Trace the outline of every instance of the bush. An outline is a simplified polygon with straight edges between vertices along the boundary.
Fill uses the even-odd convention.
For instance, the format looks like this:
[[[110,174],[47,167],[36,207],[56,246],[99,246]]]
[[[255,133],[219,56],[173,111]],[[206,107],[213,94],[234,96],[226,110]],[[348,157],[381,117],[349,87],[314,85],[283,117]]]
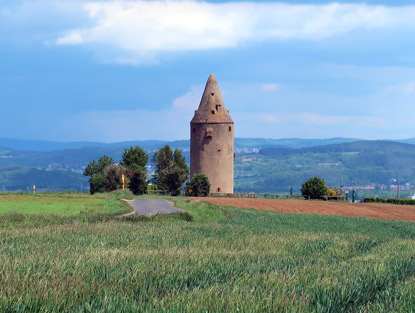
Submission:
[[[331,188],[329,190],[328,188],[327,195],[327,196],[331,197],[335,197],[337,195],[335,190]]]
[[[210,183],[207,176],[203,174],[196,174],[192,179],[187,185],[185,194],[189,196],[197,196],[195,197],[202,196],[207,196],[209,193],[211,184]]]
[[[372,197],[368,197],[364,199],[364,203],[375,203],[376,201],[376,199]]]
[[[122,199],[126,199],[130,200],[134,199],[134,195],[133,194],[130,190],[126,189],[127,190],[118,189],[120,190],[117,190],[110,192],[110,195],[115,199],[121,200]]]
[[[148,184],[147,186],[147,190],[148,194],[156,194],[157,192],[157,186],[152,184]]]
[[[415,205],[415,199],[400,199],[392,198],[388,199],[378,198],[368,197],[364,199],[364,203],[383,203],[399,205]]]
[[[328,188],[325,184],[324,180],[320,178],[316,177],[313,177],[302,184],[301,192],[304,197],[308,197],[312,199],[319,199],[327,194],[328,190]]]

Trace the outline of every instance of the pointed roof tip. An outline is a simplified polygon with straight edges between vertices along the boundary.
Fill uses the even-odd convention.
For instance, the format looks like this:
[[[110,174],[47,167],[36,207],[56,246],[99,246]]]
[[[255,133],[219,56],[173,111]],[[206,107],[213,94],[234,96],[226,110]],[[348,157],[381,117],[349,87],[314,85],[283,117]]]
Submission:
[[[216,79],[213,73],[211,73],[208,79],[208,81],[212,81],[212,80],[216,81]]]
[[[208,79],[198,108],[196,111],[191,123],[233,123],[233,121],[229,114],[229,112],[226,108],[223,101],[217,80],[213,74],[210,74]]]

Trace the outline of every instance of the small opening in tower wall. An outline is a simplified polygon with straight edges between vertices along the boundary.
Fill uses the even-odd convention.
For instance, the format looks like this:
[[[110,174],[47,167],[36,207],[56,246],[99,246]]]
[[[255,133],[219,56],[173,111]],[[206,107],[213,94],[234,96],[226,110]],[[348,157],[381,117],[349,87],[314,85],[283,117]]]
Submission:
[[[221,105],[216,105],[216,111],[220,112],[221,110]]]
[[[215,111],[213,110],[211,110],[211,114],[215,114]]]
[[[206,133],[206,138],[211,138],[212,136],[213,131],[212,128],[207,128]]]
[[[229,131],[233,130],[232,129],[231,125],[230,127],[229,125]]]
[[[196,129],[194,127],[193,129],[193,133],[195,133]]]
[[[214,96],[214,93],[211,93],[211,96]]]
[[[219,186],[217,189],[217,192],[220,192],[221,190],[221,188]]]

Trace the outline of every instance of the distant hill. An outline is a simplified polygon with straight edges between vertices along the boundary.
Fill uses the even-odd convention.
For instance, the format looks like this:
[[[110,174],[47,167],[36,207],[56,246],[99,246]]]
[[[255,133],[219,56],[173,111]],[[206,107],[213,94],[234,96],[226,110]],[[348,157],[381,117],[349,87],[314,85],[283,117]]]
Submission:
[[[391,141],[379,140],[373,140],[369,141],[359,140],[361,141],[347,142],[339,144],[335,144],[316,146],[307,147],[303,148],[295,149],[287,147],[266,147],[261,149],[260,153],[264,155],[271,155],[283,153],[286,154],[295,154],[311,152],[312,153],[327,153],[360,152],[379,151],[386,152],[413,152],[415,148],[414,144],[403,143]]]
[[[172,148],[189,149],[190,145],[190,140],[184,140],[169,141],[155,140],[130,141],[110,143],[92,142],[83,141],[77,142],[59,142],[35,140],[9,139],[7,138],[0,138],[0,147],[6,147],[13,150],[47,152],[45,151],[61,150],[75,148],[85,147],[104,148],[108,149],[115,148],[121,148],[138,145],[147,150],[153,150],[158,149],[167,144],[169,144]],[[360,139],[342,138],[318,139],[300,139],[296,138],[278,139],[252,138],[235,138],[235,147],[240,148],[260,148],[272,146],[285,146],[294,148],[298,148],[347,142],[357,141]]]
[[[28,140],[0,138],[0,147],[5,147],[16,150],[31,151],[48,151],[68,149],[72,148],[89,147],[111,148],[116,147],[126,147],[138,145],[144,148],[150,149],[154,147],[162,146],[168,142],[166,141],[155,140],[135,141],[131,141],[111,143],[89,142],[85,141],[75,142],[56,142],[52,141],[32,140]]]
[[[328,185],[337,186],[341,184],[345,186],[368,185],[373,183],[378,184],[390,185],[393,180],[400,178],[403,183],[408,182],[415,184],[415,145],[388,141],[359,141],[347,143],[296,149],[282,147],[262,148],[256,156],[246,155],[237,160],[235,168],[237,188],[242,191],[287,190],[292,186],[298,190],[302,182],[313,176],[323,177]]]
[[[235,147],[259,148],[276,146],[282,147],[280,146],[291,148],[299,148],[317,146],[328,145],[332,144],[352,142],[361,140],[362,139],[347,138],[343,138],[337,137],[339,138],[319,139],[310,139],[290,138],[276,139],[254,138],[235,138]]]
[[[54,192],[63,190],[80,191],[85,191],[89,189],[88,179],[79,172],[62,169],[55,169],[41,168],[18,165],[10,165],[8,166],[0,167],[0,191],[4,191],[9,190],[13,191],[17,190],[31,192],[34,184],[36,187],[37,191],[45,191]]]
[[[345,186],[367,185],[372,183],[389,185],[393,179],[400,178],[402,182],[415,182],[415,144],[415,139],[401,140],[408,143],[393,141],[365,141],[348,138],[314,139],[296,139],[236,138],[235,191],[275,192],[288,191],[291,186],[298,193],[302,182],[311,177],[316,176],[324,178],[329,185],[337,186],[341,183]],[[117,162],[125,148],[134,145],[140,145],[150,154],[167,143],[173,148],[181,148],[188,163],[190,159],[189,140],[184,140],[168,142],[155,140],[122,142],[109,144],[88,142],[62,143],[39,141],[27,141],[0,139],[0,145],[9,144],[15,148],[0,148],[0,190],[27,190],[36,181],[37,185],[48,190],[70,189],[79,190],[87,185],[87,178],[81,175],[83,169],[89,162],[107,154]],[[21,148],[37,148],[30,150],[22,150]],[[62,149],[53,149],[57,147],[66,147]]]

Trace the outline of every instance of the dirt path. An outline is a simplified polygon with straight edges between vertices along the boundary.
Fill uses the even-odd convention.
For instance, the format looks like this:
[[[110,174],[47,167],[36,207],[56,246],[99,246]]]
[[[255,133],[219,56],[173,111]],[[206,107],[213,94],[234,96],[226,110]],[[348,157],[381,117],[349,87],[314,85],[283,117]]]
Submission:
[[[134,212],[123,216],[129,216],[133,215],[138,216],[143,215],[147,215],[166,214],[178,212],[185,212],[184,210],[173,207],[171,203],[165,200],[161,199],[136,199],[132,200],[126,200],[134,210]]]
[[[311,214],[334,215],[374,218],[379,219],[387,219],[411,221],[415,221],[415,206],[405,205],[367,204],[340,202],[309,201],[301,200],[266,199],[234,198],[199,198],[191,197],[190,199],[205,201],[215,204],[232,206],[242,208],[254,208],[258,210],[268,210],[285,213],[300,213]]]

